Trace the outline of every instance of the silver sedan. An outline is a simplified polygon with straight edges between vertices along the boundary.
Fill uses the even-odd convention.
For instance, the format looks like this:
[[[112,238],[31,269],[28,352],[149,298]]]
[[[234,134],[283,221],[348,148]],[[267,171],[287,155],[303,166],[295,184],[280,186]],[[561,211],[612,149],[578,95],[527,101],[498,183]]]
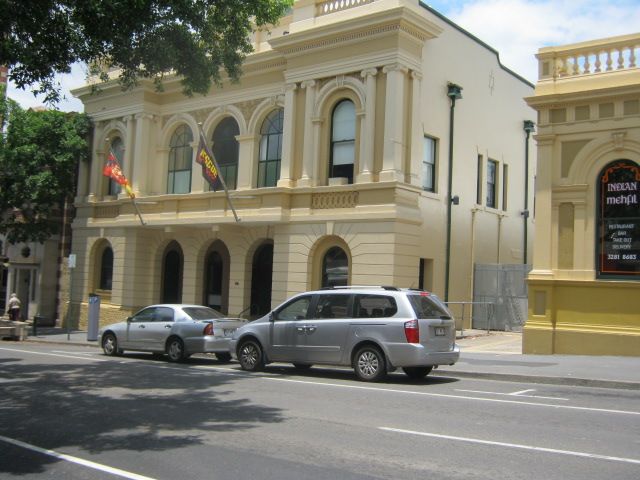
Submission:
[[[208,307],[197,305],[171,304],[161,304],[145,307],[124,321],[104,327],[99,334],[99,341],[105,354],[111,356],[120,355],[124,350],[143,351],[167,355],[170,362],[177,362],[187,358],[194,353],[215,353],[218,360],[226,362],[232,360],[229,351],[229,342],[236,329],[247,322],[243,319],[226,317],[217,311]]]

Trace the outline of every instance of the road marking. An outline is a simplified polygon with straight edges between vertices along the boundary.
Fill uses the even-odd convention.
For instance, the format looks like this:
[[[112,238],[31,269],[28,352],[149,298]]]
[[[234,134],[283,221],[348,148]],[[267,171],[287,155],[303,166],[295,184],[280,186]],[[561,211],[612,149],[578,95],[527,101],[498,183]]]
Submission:
[[[640,459],[627,458],[602,455],[575,451],[554,449],[550,448],[542,447],[485,440],[465,437],[461,437],[430,433],[384,427],[377,427],[381,430],[399,433],[435,438],[494,446],[511,448],[564,455],[574,456],[591,459],[611,461],[634,464],[640,465]]]
[[[508,393],[496,392],[484,391],[461,389],[456,389],[456,391],[462,392],[488,394],[493,395],[512,396],[524,398],[535,398],[551,400],[555,400],[568,401],[568,398],[557,397],[553,397],[534,395],[527,395],[523,394],[526,392],[537,391],[534,389],[525,390],[518,392]]]
[[[398,393],[434,397],[482,401],[480,402],[511,404],[551,408],[615,414],[632,415],[640,416],[640,411],[629,411],[565,405],[560,405],[541,403],[480,397],[465,396],[461,395],[441,394],[429,392],[425,392],[391,389],[376,387],[351,385],[297,380],[266,376],[263,375],[257,378],[266,380],[305,384],[342,388],[383,392],[390,393]]]
[[[77,457],[57,452],[53,450],[44,449],[24,442],[0,435],[0,440],[10,444],[43,454],[59,459],[114,475],[133,480],[156,480],[151,477],[144,476],[116,468],[93,462]]]
[[[69,358],[102,362],[109,361],[109,360],[97,358],[93,358],[85,356],[79,356],[56,354],[57,353],[40,352],[25,350],[10,348],[0,348],[0,350],[27,353],[35,355],[41,355],[58,357]]]

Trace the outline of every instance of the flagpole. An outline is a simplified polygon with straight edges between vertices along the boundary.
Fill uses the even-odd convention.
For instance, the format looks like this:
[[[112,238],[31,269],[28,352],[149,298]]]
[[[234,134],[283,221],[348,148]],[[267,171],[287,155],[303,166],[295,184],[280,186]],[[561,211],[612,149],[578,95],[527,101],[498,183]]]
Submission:
[[[131,199],[136,212],[140,220],[142,226],[146,226],[146,223],[143,218],[140,211],[135,199],[135,197],[132,197]]]
[[[199,132],[201,139],[204,144],[205,149],[210,156],[218,173],[218,178],[222,184],[229,205],[231,209],[234,216],[236,222],[240,222],[241,219],[239,218],[235,209],[233,203],[229,194],[227,186],[218,164],[213,153],[209,151],[208,147],[206,145],[206,139],[203,132],[202,127],[202,123],[198,123]]]

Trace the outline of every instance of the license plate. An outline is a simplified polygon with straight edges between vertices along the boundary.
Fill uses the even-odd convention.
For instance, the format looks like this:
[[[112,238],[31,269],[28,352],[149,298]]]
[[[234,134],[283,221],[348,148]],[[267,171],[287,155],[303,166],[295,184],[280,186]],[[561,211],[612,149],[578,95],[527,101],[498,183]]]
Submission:
[[[445,336],[446,332],[446,328],[444,327],[435,327],[435,335],[438,336]]]
[[[223,332],[224,336],[227,337],[232,336],[235,331],[235,329],[224,329]]]

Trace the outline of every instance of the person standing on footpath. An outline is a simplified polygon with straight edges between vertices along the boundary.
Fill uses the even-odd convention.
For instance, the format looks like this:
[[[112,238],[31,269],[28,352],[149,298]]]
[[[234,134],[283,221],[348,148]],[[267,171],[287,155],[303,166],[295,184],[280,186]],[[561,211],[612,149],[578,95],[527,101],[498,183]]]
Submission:
[[[12,293],[9,300],[8,305],[8,310],[9,316],[12,321],[19,321],[20,315],[21,303],[16,294],[17,293]]]

